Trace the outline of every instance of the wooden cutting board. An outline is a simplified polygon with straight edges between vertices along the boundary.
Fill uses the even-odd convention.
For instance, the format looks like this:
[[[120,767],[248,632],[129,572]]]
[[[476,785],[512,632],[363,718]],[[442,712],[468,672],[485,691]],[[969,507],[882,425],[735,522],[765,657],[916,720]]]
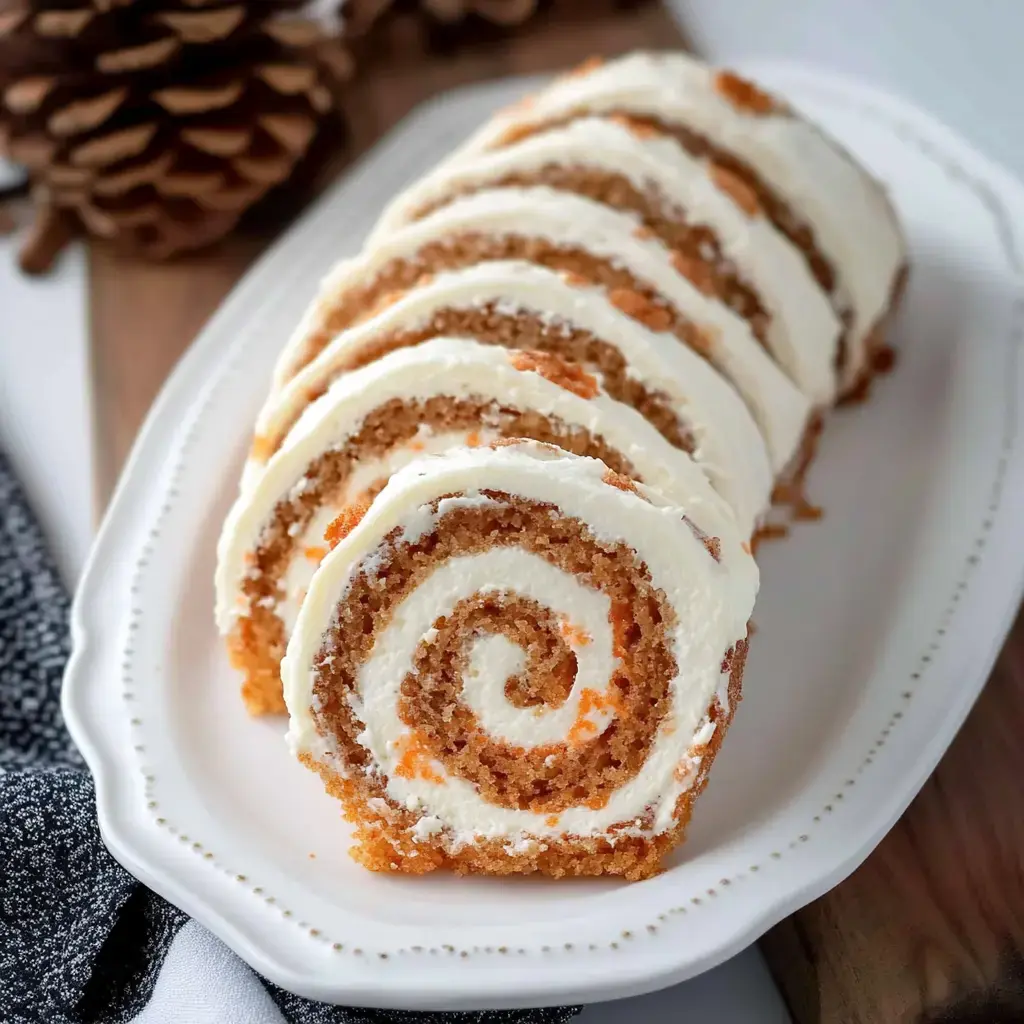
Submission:
[[[861,1024],[1024,1021],[1024,617],[1016,625],[990,681],[954,745],[902,819],[853,877],[772,930],[761,946],[798,1024]],[[122,259],[100,244],[91,247],[91,369],[99,504],[106,502],[139,425],[167,373],[231,287],[283,225],[248,230],[207,253],[166,265],[147,265]],[[441,55],[419,50],[401,24],[375,56],[375,69],[363,77],[349,107],[350,145],[322,174],[321,186],[342,170],[344,163],[372,144],[414,106],[434,93],[474,80],[562,68],[595,54],[685,46],[678,26],[659,5],[617,13],[595,1],[596,13],[585,19],[549,14],[502,43]]]

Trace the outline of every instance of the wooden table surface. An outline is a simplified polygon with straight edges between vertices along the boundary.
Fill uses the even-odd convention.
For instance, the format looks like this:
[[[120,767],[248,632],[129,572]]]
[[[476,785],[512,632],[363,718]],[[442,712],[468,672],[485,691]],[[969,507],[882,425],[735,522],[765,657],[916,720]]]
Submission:
[[[1012,631],[991,679],[955,743],[905,815],[866,862],[845,882],[774,929],[762,940],[762,949],[798,1023],[887,1024],[891,1021],[998,1023],[1024,1019],[1024,616]],[[120,258],[100,244],[90,248],[92,365],[97,488],[101,503],[107,499],[142,418],[169,370],[231,287],[280,228],[263,226],[240,233],[210,252],[166,265],[147,265]],[[418,46],[408,25],[399,25],[377,49],[373,66],[349,92],[350,142],[342,158],[330,162],[320,179],[325,183],[420,101],[437,92],[474,80],[562,68],[593,54],[685,45],[678,27],[658,5],[615,13],[598,0],[589,20],[549,14],[507,40],[439,56]]]

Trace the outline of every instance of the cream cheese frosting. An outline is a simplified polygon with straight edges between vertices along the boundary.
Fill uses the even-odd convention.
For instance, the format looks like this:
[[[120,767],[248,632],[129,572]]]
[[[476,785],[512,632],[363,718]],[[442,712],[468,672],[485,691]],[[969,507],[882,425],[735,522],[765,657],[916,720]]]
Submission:
[[[390,261],[411,258],[424,246],[462,232],[540,238],[557,246],[576,247],[619,265],[650,287],[697,326],[707,338],[710,361],[730,380],[745,400],[764,437],[773,471],[779,473],[789,464],[801,445],[811,408],[810,400],[792,383],[752,334],[749,324],[728,307],[698,290],[672,263],[672,254],[659,240],[636,237],[636,219],[582,197],[542,187],[485,190],[466,196],[391,234],[357,258],[340,263],[325,279],[318,299],[278,361],[274,376],[279,388],[304,365],[304,351],[311,326],[324,320],[333,304],[350,289],[375,277]]]
[[[411,442],[380,457],[362,459],[347,479],[341,492],[317,509],[307,526],[297,535],[295,552],[288,565],[281,583],[283,594],[274,604],[274,609],[284,624],[286,635],[291,632],[310,582],[325,549],[325,531],[342,511],[369,490],[421,455],[443,453],[451,448],[470,443],[486,444],[497,438],[496,432],[485,430],[474,431],[472,439],[469,431],[454,431],[436,432],[422,425]]]
[[[670,138],[638,136],[625,126],[604,118],[586,117],[507,146],[478,153],[436,169],[396,198],[386,209],[367,242],[369,248],[437,203],[467,190],[498,183],[511,175],[536,173],[550,166],[594,168],[623,177],[641,192],[654,188],[668,209],[684,212],[688,222],[712,228],[723,252],[753,285],[771,318],[766,342],[777,361],[815,406],[831,404],[836,392],[835,366],[838,341],[842,326],[827,296],[812,275],[803,254],[761,213],[748,213],[714,183],[707,162],[695,159]]]
[[[226,520],[219,540],[216,578],[216,616],[219,629],[226,635],[248,607],[242,588],[249,561],[279,503],[303,488],[310,467],[323,452],[339,447],[356,434],[368,415],[393,399],[411,401],[439,396],[490,401],[502,407],[535,411],[602,439],[631,463],[644,482],[687,504],[689,517],[701,529],[714,534],[725,520],[740,537],[731,510],[690,456],[670,444],[634,410],[600,393],[586,399],[532,371],[517,369],[512,360],[517,353],[460,339],[440,338],[408,349],[399,349],[335,381],[326,394],[307,408],[254,487],[240,494]],[[309,569],[325,552],[308,559],[305,548],[324,544],[322,532],[317,538],[308,531],[322,528],[331,513],[323,512],[294,546],[286,579],[289,590],[275,611],[287,627],[301,601]],[[404,452],[390,453],[364,474],[368,478],[400,466],[426,450],[418,444],[403,446]],[[335,515],[352,495],[351,482],[335,508]],[[466,438],[441,435],[438,443],[465,442]]]
[[[439,310],[490,307],[514,315],[525,311],[563,328],[586,331],[618,349],[627,360],[627,372],[650,390],[667,396],[697,442],[692,456],[732,507],[742,530],[750,533],[769,505],[773,479],[765,444],[750,413],[732,386],[704,359],[678,341],[674,335],[652,331],[611,305],[602,288],[569,283],[560,273],[523,261],[492,261],[439,274],[405,294],[370,319],[343,331],[310,363],[269,398],[258,416],[255,432],[262,443],[247,462],[243,477],[243,491],[262,476],[270,450],[277,447],[308,402],[308,395],[322,393],[343,370],[359,363],[360,356],[383,337],[424,327]]]
[[[753,167],[766,183],[810,224],[822,250],[836,270],[839,308],[849,311],[848,354],[841,387],[853,382],[865,366],[867,338],[889,306],[896,277],[906,259],[906,247],[894,210],[882,186],[847,153],[812,123],[786,109],[757,114],[736,107],[716,86],[717,71],[681,53],[652,54],[640,52],[606,63],[583,73],[561,77],[524,103],[493,118],[446,161],[445,165],[473,158],[482,150],[500,146],[510,129],[526,124],[538,124],[580,114],[631,113],[689,127]]]
[[[485,489],[553,505],[558,514],[583,521],[597,540],[631,546],[676,615],[668,640],[677,668],[669,686],[671,709],[657,730],[644,770],[613,792],[604,807],[572,806],[556,816],[488,804],[470,782],[449,774],[439,762],[431,763],[432,782],[396,771],[403,738],[410,731],[398,714],[398,689],[412,668],[412,656],[434,622],[462,598],[495,586],[533,597],[600,640],[581,668],[563,708],[545,711],[536,727],[546,736],[564,739],[585,688],[608,688],[614,664],[605,596],[538,556],[516,546],[494,548],[443,562],[396,610],[361,667],[350,706],[364,728],[357,740],[370,753],[375,771],[385,777],[387,796],[401,807],[419,810],[424,836],[445,832],[452,848],[484,838],[504,840],[514,850],[535,839],[604,834],[612,824],[634,821],[623,833],[653,835],[672,828],[677,799],[694,783],[703,747],[715,729],[708,716],[710,705],[724,688],[722,656],[744,637],[757,589],[757,569],[728,516],[719,521],[723,558],[717,563],[682,517],[691,511],[642,486],[637,494],[607,486],[604,464],[531,443],[495,449],[461,449],[416,461],[394,475],[358,526],[324,560],[313,579],[281,667],[290,717],[288,740],[294,751],[324,761],[342,775],[349,771],[319,721],[314,692],[315,662],[347,587],[391,532],[425,513],[440,520],[445,510],[430,511],[437,498],[448,495],[449,508],[463,500],[473,501]],[[506,649],[498,658],[485,648],[463,681],[463,699],[481,711],[492,735],[530,742],[521,710],[504,700],[502,675],[515,670],[517,657]],[[595,731],[606,730],[612,714],[604,710],[591,721]]]

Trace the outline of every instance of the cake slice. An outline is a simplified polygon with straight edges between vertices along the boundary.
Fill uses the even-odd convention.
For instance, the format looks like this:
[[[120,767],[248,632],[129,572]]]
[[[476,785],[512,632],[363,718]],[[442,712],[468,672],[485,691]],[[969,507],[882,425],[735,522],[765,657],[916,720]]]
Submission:
[[[401,469],[317,569],[282,666],[291,746],[303,763],[318,771],[356,829],[353,857],[370,869],[421,874],[438,868],[501,874],[540,872],[551,876],[611,874],[639,880],[656,872],[662,857],[680,841],[738,701],[758,575],[748,548],[730,519],[707,506],[671,505],[655,491],[633,484],[598,461],[530,442],[457,450]]]

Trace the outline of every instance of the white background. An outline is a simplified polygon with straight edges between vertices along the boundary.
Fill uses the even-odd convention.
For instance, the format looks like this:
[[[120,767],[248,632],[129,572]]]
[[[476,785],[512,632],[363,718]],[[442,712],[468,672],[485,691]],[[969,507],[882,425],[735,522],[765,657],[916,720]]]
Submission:
[[[798,60],[863,78],[906,98],[939,116],[985,153],[1024,175],[1024,65],[1021,48],[1024,41],[1024,2],[1017,0],[742,0],[670,0],[695,50],[719,63],[740,57],[769,56]]]

